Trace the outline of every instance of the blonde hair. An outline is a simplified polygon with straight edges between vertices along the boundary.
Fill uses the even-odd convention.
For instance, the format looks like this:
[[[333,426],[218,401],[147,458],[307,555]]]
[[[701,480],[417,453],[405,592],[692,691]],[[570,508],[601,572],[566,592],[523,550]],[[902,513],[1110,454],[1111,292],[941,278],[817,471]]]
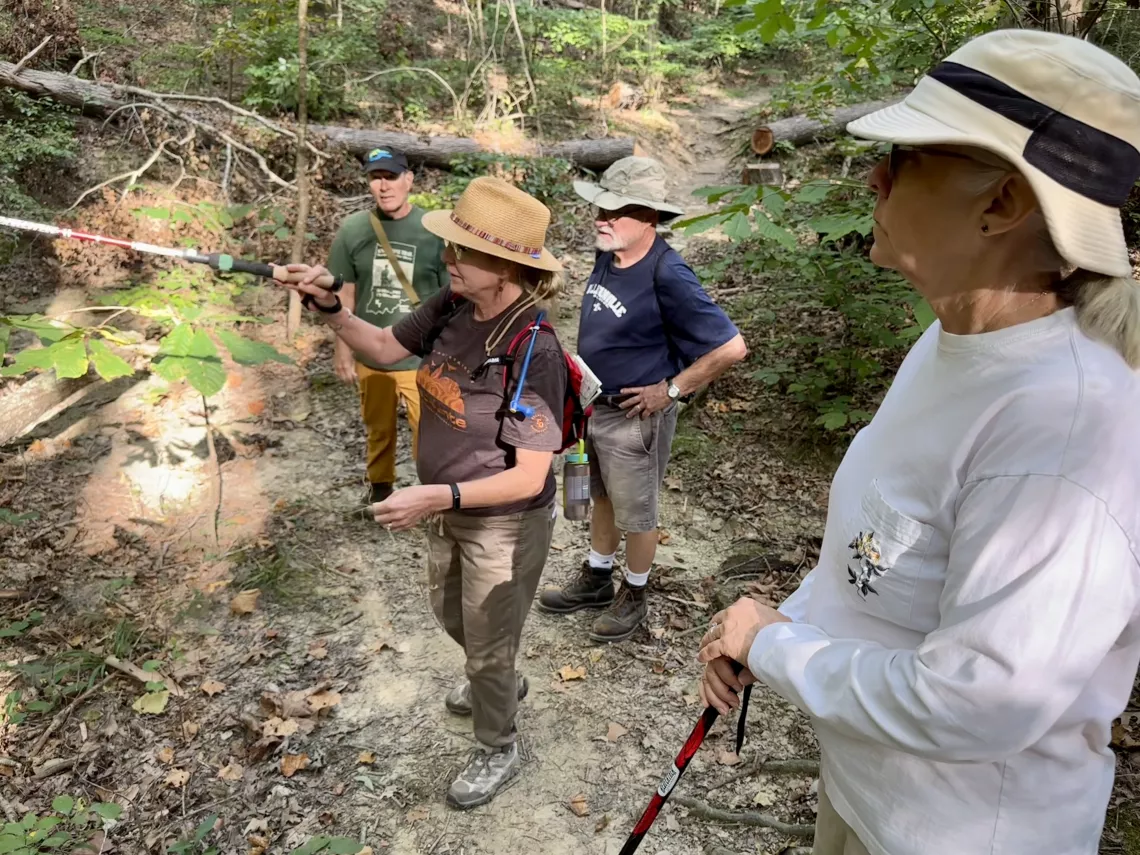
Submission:
[[[1080,268],[1074,268],[1058,251],[1043,213],[1038,207],[1026,225],[1033,229],[1036,240],[1027,262],[1035,272],[1057,273],[1053,288],[1063,302],[1074,307],[1079,326],[1086,335],[1107,345],[1119,353],[1131,368],[1140,370],[1140,282],[1130,277],[1116,277]],[[964,180],[967,191],[980,196],[991,190],[1009,173],[1018,171],[1016,167],[991,152],[979,153],[983,160],[974,160],[975,168]]]

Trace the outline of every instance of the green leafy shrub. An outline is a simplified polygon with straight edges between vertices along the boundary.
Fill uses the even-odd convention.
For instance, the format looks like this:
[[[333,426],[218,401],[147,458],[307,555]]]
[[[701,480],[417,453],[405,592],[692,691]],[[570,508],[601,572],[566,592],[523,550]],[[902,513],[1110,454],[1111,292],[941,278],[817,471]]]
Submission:
[[[38,101],[18,91],[0,91],[0,173],[0,209],[9,215],[35,216],[44,213],[44,208],[36,198],[37,192],[42,192],[58,182],[58,175],[76,155],[75,121],[73,112],[48,101]]]
[[[28,812],[21,821],[5,823],[0,831],[0,852],[9,855],[38,855],[70,850],[62,848],[68,845],[86,842],[99,826],[106,828],[112,827],[121,814],[121,808],[118,804],[97,802],[89,805],[68,795],[59,795],[52,802],[52,813],[42,816]]]

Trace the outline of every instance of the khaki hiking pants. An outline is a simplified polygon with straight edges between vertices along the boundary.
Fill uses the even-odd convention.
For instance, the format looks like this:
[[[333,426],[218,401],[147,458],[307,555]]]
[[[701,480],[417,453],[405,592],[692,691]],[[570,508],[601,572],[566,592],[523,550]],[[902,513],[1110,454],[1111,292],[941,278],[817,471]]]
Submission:
[[[836,811],[825,791],[822,777],[820,778],[818,793],[819,803],[816,820],[816,831],[811,855],[869,855],[869,851],[860,840],[854,831]]]
[[[396,479],[397,413],[398,399],[402,397],[406,404],[407,418],[413,439],[412,453],[414,459],[417,453],[420,401],[416,378],[417,370],[395,371],[379,371],[357,362],[356,366],[360,393],[362,418],[367,430],[367,475],[370,483],[393,483]]]
[[[433,612],[448,635],[466,652],[466,675],[470,682],[474,735],[485,746],[499,748],[515,742],[515,720],[518,704],[515,664],[523,625],[532,605],[549,549],[554,527],[553,506],[504,516],[478,517],[447,511],[428,524],[428,585]]]

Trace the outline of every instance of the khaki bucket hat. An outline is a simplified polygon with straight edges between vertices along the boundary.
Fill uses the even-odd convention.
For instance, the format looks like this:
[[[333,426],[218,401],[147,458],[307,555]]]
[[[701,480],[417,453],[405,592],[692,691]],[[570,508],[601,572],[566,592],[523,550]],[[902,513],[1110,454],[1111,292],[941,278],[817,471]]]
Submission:
[[[913,145],[952,144],[975,146],[992,152],[1014,164],[1033,186],[1056,248],[1066,261],[1083,269],[1115,277],[1132,276],[1120,212],[1140,174],[1140,78],[1124,63],[1106,51],[1075,37],[1029,30],[997,30],[971,40],[926,74],[904,100],[847,124],[848,133],[866,139]]]
[[[497,257],[507,259],[529,267],[556,272],[564,268],[544,245],[551,217],[549,209],[537,199],[500,178],[483,176],[471,181],[458,200],[454,209],[427,212],[421,221],[426,229],[444,240]]]
[[[685,213],[683,208],[666,203],[666,174],[663,166],[655,159],[638,156],[632,156],[615,161],[605,172],[597,183],[574,181],[573,186],[576,193],[586,201],[604,210],[613,211],[632,205],[650,208],[664,215],[660,219],[665,222]]]

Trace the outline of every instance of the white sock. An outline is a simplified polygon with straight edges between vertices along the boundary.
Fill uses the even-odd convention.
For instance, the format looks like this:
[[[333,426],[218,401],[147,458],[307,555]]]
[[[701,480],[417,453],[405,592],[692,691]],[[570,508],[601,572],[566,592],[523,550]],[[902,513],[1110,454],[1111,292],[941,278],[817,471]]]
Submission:
[[[602,570],[612,570],[616,556],[616,550],[613,554],[605,555],[601,554],[591,548],[588,561],[591,568]]]
[[[634,574],[627,569],[625,572],[625,579],[628,586],[633,587],[643,587],[647,585],[650,573],[649,571],[639,574]]]

